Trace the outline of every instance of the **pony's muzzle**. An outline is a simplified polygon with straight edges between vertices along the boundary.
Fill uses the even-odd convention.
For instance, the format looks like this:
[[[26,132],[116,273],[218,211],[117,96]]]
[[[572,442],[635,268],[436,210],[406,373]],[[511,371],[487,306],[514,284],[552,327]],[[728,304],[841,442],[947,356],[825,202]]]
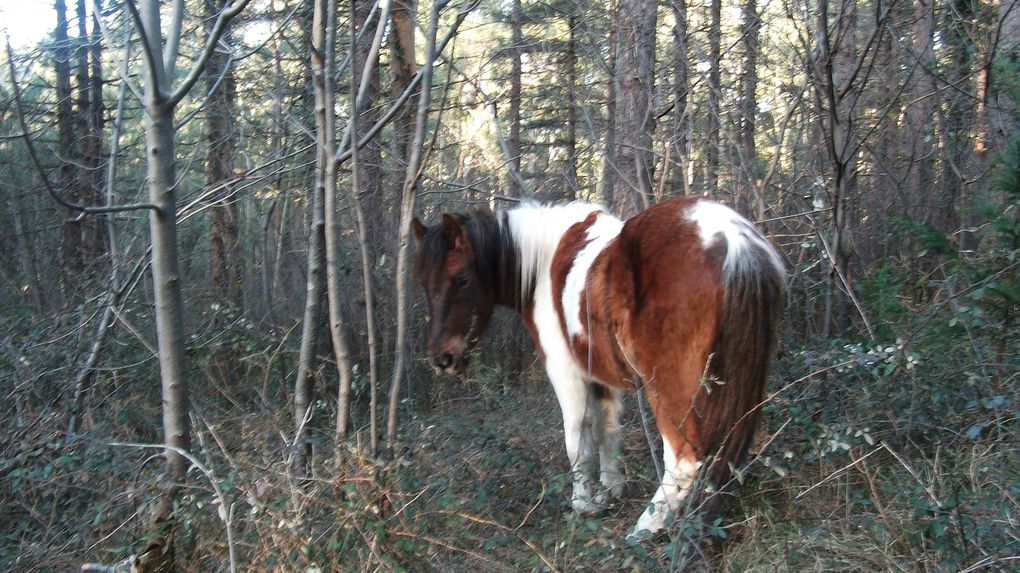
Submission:
[[[462,354],[454,354],[450,352],[444,352],[432,356],[432,362],[437,374],[456,375],[463,373],[467,365],[467,358]]]
[[[454,361],[453,355],[450,353],[444,353],[440,355],[433,358],[433,361],[436,368],[443,370],[448,368],[453,365]]]

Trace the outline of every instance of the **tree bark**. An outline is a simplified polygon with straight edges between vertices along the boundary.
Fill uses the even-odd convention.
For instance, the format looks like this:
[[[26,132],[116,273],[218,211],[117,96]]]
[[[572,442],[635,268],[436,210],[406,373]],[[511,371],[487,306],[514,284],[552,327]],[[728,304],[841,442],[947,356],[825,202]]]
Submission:
[[[857,13],[855,0],[842,3],[834,29],[829,28],[829,0],[817,0],[816,31],[817,46],[811,71],[814,82],[816,101],[824,129],[823,137],[831,171],[831,180],[828,197],[831,213],[829,230],[819,233],[825,245],[824,233],[829,235],[826,251],[831,267],[826,279],[825,310],[822,337],[830,337],[833,327],[839,330],[845,326],[847,302],[839,286],[841,282],[846,289],[851,289],[849,267],[850,245],[847,210],[856,170],[857,146],[853,138],[853,102],[861,88],[857,83],[856,64],[858,60],[855,30]],[[829,38],[837,38],[836,45],[830,44]]]
[[[655,121],[653,104],[656,4],[651,0],[621,0],[617,14],[615,80],[617,90],[615,96],[615,124],[612,160],[616,174],[613,187],[611,205],[615,213],[627,217],[648,206],[651,196],[654,167],[652,149],[652,136]]]
[[[390,46],[391,100],[397,100],[416,75],[415,48],[415,15],[417,11],[417,0],[394,0],[391,16],[392,26],[389,34]],[[404,168],[410,155],[414,129],[415,109],[408,103],[394,123],[394,154]]]
[[[709,40],[709,57],[708,92],[707,96],[708,108],[706,148],[706,167],[705,180],[709,194],[714,197],[718,197],[719,191],[719,175],[721,148],[721,107],[720,103],[721,93],[721,0],[711,0],[710,5]]]
[[[565,200],[570,201],[577,199],[579,193],[577,143],[578,104],[577,91],[577,72],[578,64],[576,30],[578,23],[578,16],[573,11],[568,18],[569,35],[568,46],[565,60],[568,82],[567,88],[568,102],[567,134],[566,149],[567,154],[566,195]]]
[[[424,149],[426,122],[430,105],[440,6],[440,2],[435,1],[432,6],[425,46],[425,67],[422,71],[421,87],[415,119],[414,138],[402,188],[401,215],[399,231],[395,292],[396,300],[397,324],[395,346],[395,358],[389,398],[386,440],[386,450],[391,456],[396,445],[397,417],[405,366],[407,361],[407,280],[410,251],[410,231],[417,195],[417,185],[421,175],[420,164]],[[462,21],[463,11],[456,24]]]
[[[617,40],[619,33],[618,15],[620,10],[619,0],[610,0],[609,10],[611,24],[610,28],[608,68],[610,77],[608,82],[607,97],[605,102],[606,112],[605,152],[602,167],[601,181],[599,194],[603,203],[611,204],[614,194],[615,182],[618,177],[614,159],[614,154],[616,147],[616,99],[620,86],[620,79],[616,73],[617,61],[619,57]]]
[[[234,177],[234,161],[237,139],[234,126],[236,119],[236,83],[229,51],[217,47],[210,56],[205,70],[206,94],[204,135],[206,146],[205,169],[206,185],[210,187],[220,185]],[[243,310],[243,300],[238,231],[238,207],[233,195],[233,186],[227,186],[209,201],[209,276],[212,298],[219,307],[214,313],[213,328],[222,329]],[[232,387],[238,383],[239,352],[225,338],[212,344],[210,363],[211,375],[227,387]],[[204,26],[207,37],[211,34],[216,17],[228,0],[204,0]],[[221,41],[225,46],[230,44],[230,33],[225,33]]]
[[[968,191],[965,184],[970,168],[971,150],[970,125],[975,113],[974,100],[964,91],[955,86],[965,86],[972,74],[973,54],[977,51],[973,41],[975,31],[973,27],[975,1],[971,0],[953,0],[951,4],[953,9],[946,12],[942,34],[946,41],[948,60],[946,67],[946,85],[941,92],[945,100],[945,118],[943,127],[940,131],[945,155],[942,162],[942,181],[946,198],[943,215],[943,227],[947,233],[958,232],[968,219],[969,207]],[[957,246],[961,249],[971,248],[970,233],[965,230],[959,234]]]
[[[85,0],[76,0],[76,14],[78,21],[78,37],[75,45],[77,106],[76,123],[80,161],[80,202],[85,205],[98,205],[102,203],[101,194],[102,183],[101,156],[103,122],[102,93],[100,32],[94,28],[91,37],[88,31],[88,18]],[[105,251],[104,228],[99,218],[85,218],[80,224],[79,250],[82,254],[83,264],[96,258]]]
[[[71,76],[71,49],[68,31],[67,6],[64,0],[55,0],[54,6],[57,18],[57,23],[54,32],[54,66],[56,85],[58,135],[57,150],[60,160],[59,185],[69,203],[80,203],[77,166],[80,163],[76,153],[75,136],[75,125]],[[81,221],[74,221],[74,213],[66,211],[61,225],[62,233],[60,253],[60,263],[62,289],[66,299],[73,298],[82,277],[83,264],[81,246]]]
[[[138,7],[128,4],[143,40],[144,82],[143,100],[149,198],[155,209],[150,210],[151,267],[163,404],[163,424],[169,482],[152,516],[158,535],[172,548],[173,503],[185,480],[189,461],[178,452],[190,450],[189,400],[183,323],[184,309],[182,300],[176,214],[175,133],[174,117],[176,106],[195,84],[206,62],[209,48],[213,47],[229,21],[246,6],[248,0],[240,0],[221,13],[202,53],[195,61],[184,80],[177,86],[173,85],[175,63],[180,39],[180,21],[183,16],[183,3],[175,4],[164,50],[159,0],[143,0]],[[153,567],[161,567],[168,560],[172,568],[172,549]]]
[[[15,238],[21,269],[25,282],[28,286],[29,295],[40,313],[45,312],[47,305],[46,292],[42,286],[39,274],[36,255],[37,251],[35,244],[30,235],[26,231],[24,219],[25,208],[21,205],[23,195],[16,190],[11,191],[8,202],[11,212]]]
[[[675,22],[674,30],[673,73],[674,78],[673,89],[673,123],[672,160],[675,166],[671,171],[674,175],[670,185],[670,193],[677,195],[687,195],[691,193],[691,146],[693,133],[691,111],[688,104],[691,90],[688,18],[686,0],[672,0],[671,5]]]
[[[163,425],[166,445],[186,451],[190,449],[190,434],[188,386],[186,377],[182,296],[176,220],[174,125],[174,106],[166,101],[165,93],[168,79],[161,65],[163,54],[158,0],[146,0],[140,6],[141,22],[147,43],[146,49],[152,54],[153,60],[145,74],[145,133],[150,202],[157,207],[149,216],[152,251],[152,271],[163,401]],[[185,477],[188,464],[185,458],[169,448],[166,453],[170,477],[177,483],[171,491],[175,493]]]
[[[309,223],[306,295],[298,367],[294,393],[295,443],[293,470],[299,476],[307,476],[312,444],[307,438],[307,424],[311,421],[313,398],[313,373],[316,367],[317,328],[321,310],[324,281],[327,277],[328,255],[326,251],[329,245],[335,245],[329,237],[326,222],[326,204],[329,200],[331,207],[335,196],[335,164],[332,153],[335,134],[332,89],[331,65],[333,33],[328,24],[335,23],[335,4],[327,0],[313,0],[313,16],[309,52],[313,91],[316,128],[316,162]],[[334,331],[334,316],[330,313],[330,332]]]
[[[210,56],[205,70],[207,97],[205,108],[206,172],[206,185],[213,186],[234,178],[234,160],[237,138],[234,126],[236,115],[236,82],[229,53],[222,49],[215,49]],[[209,272],[213,298],[222,305],[231,307],[239,311],[243,305],[241,282],[238,229],[238,209],[233,197],[233,187],[228,187],[211,200],[209,231],[210,235]],[[229,0],[204,0],[205,15],[204,20],[206,35],[210,34],[217,15]],[[224,34],[222,43],[230,44],[229,34]],[[224,373],[233,370],[227,364]]]
[[[512,173],[509,179],[510,195],[516,197],[524,197],[524,191],[514,174],[520,174],[522,146],[521,141],[521,107],[522,85],[522,53],[521,48],[523,44],[521,0],[513,0],[511,10],[511,45],[510,49],[511,63],[511,69],[509,103],[509,134],[507,142]]]
[[[761,25],[757,7],[757,0],[744,0],[742,7],[741,42],[743,46],[743,57],[739,91],[738,146],[740,169],[740,176],[737,206],[745,214],[751,214],[760,221],[765,219],[765,202],[764,193],[758,187],[757,153],[755,141],[755,119],[757,111],[757,103],[756,92],[758,80],[757,70],[759,43],[759,33]]]
[[[908,166],[907,192],[912,208],[903,215],[926,224],[935,224],[945,209],[945,205],[934,189],[934,162],[933,104],[935,93],[934,73],[935,69],[934,42],[935,22],[935,11],[934,0],[913,0],[913,21],[910,31],[910,47],[911,61],[907,62],[908,69],[913,68],[913,72],[908,80],[905,136],[903,154]]]

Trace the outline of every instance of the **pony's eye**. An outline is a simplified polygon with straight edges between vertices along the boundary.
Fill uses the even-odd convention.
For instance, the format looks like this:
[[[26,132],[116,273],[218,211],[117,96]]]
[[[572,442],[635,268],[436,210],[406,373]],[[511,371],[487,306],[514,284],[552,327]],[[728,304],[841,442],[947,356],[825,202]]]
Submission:
[[[462,289],[467,287],[469,283],[469,278],[463,275],[456,277],[455,281],[455,285],[458,289]]]

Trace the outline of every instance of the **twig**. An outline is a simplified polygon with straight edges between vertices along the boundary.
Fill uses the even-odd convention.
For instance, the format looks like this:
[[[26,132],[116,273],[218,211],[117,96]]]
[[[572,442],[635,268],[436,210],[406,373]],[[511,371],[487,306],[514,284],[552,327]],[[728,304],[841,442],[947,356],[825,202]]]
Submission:
[[[831,473],[819,482],[810,487],[796,496],[793,500],[798,500],[818,487],[837,477],[843,473],[882,449],[885,445],[875,448],[870,452],[839,469]]]
[[[928,495],[931,500],[940,510],[945,506],[935,493],[930,485],[926,484],[917,471],[913,467],[908,460],[895,451],[887,442],[883,440],[880,445],[891,453],[911,475]]]
[[[535,504],[532,507],[526,514],[520,523],[513,529],[516,531],[523,527],[527,522],[536,509],[540,506],[542,502],[545,497],[546,491],[546,484],[544,480],[542,482],[542,489]]]
[[[829,260],[834,270],[842,283],[846,293],[853,303],[863,321],[869,336],[872,341],[876,340],[875,334],[868,318],[849,283],[837,264],[835,256],[823,235],[819,232],[817,236],[820,240],[823,246],[826,256]]]

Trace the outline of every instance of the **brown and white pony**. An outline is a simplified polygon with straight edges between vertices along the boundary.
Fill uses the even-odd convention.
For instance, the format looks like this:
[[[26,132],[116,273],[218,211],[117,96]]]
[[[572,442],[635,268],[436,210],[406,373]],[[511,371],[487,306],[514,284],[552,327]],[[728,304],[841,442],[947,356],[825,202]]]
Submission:
[[[630,536],[638,539],[664,528],[694,484],[703,462],[711,483],[723,484],[732,466],[742,463],[756,428],[785,280],[784,266],[778,252],[748,221],[726,206],[701,198],[677,198],[657,204],[623,223],[600,207],[581,202],[558,206],[525,205],[508,211],[444,214],[440,223],[430,228],[415,218],[412,226],[418,242],[415,272],[426,292],[430,317],[428,348],[434,367],[443,373],[459,373],[465,368],[468,354],[485,330],[496,304],[518,310],[538,347],[562,411],[567,453],[573,474],[572,507],[580,513],[596,512],[610,496],[620,496],[624,482],[617,463],[622,391],[642,389],[652,407],[664,445],[664,478]],[[599,456],[601,491],[593,492],[592,475],[596,450]]]

